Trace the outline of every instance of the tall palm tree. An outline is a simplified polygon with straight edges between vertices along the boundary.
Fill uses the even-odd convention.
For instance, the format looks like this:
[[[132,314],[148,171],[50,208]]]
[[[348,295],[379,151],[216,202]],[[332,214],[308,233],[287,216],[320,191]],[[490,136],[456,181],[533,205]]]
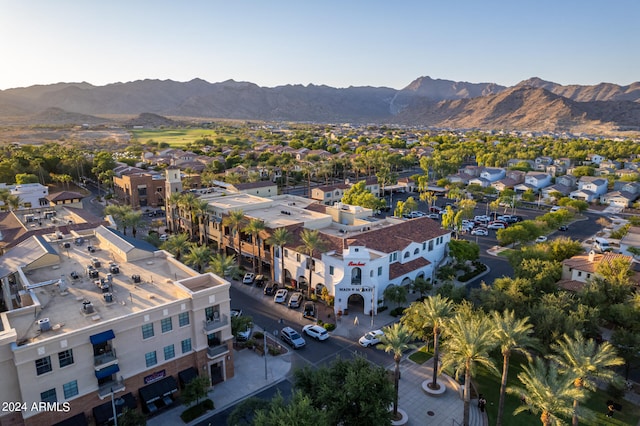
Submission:
[[[565,334],[560,341],[550,346],[556,353],[550,356],[559,366],[560,372],[570,377],[573,381],[575,388],[581,391],[585,389],[593,391],[597,390],[597,381],[608,383],[615,381],[617,376],[611,367],[623,365],[625,361],[618,356],[614,347],[606,341],[599,345],[592,339],[585,340],[580,332],[576,331],[573,338]],[[578,426],[578,405],[579,401],[576,397],[573,402],[572,425]]]
[[[533,332],[533,325],[528,322],[529,318],[516,319],[514,311],[510,310],[505,310],[502,314],[497,311],[493,311],[491,315],[494,328],[495,337],[500,347],[503,358],[503,362],[502,377],[496,426],[501,426],[504,410],[504,406],[510,357],[513,352],[518,352],[524,354],[529,358],[528,348],[534,347],[537,343],[536,339],[531,336]]]
[[[259,273],[263,272],[262,271],[262,263],[260,247],[259,243],[260,241],[260,232],[262,232],[266,229],[266,225],[264,221],[259,219],[251,219],[247,226],[242,231],[251,235],[254,248],[253,265],[253,272],[256,273],[256,255],[255,250],[257,247],[257,258],[259,261],[258,265]]]
[[[453,309],[453,302],[449,299],[438,294],[435,296],[429,296],[421,302],[413,302],[406,311],[401,321],[418,337],[425,341],[433,336],[434,353],[433,362],[433,376],[432,381],[428,386],[433,389],[440,389],[437,381],[439,361],[439,338],[445,323],[452,313]]]
[[[135,239],[137,233],[137,229],[141,227],[145,223],[141,212],[137,211],[129,211],[124,215],[123,222],[125,225],[125,227],[128,226],[132,228],[132,234]]]
[[[312,285],[313,259],[314,252],[320,252],[324,250],[326,246],[326,242],[320,237],[318,230],[314,230],[304,229],[300,234],[303,245],[298,247],[298,250],[303,252],[308,255],[307,266],[309,270],[308,286],[308,290],[311,291]]]
[[[195,210],[198,200],[195,194],[190,192],[183,195],[180,199],[179,206],[183,212],[182,216],[187,212],[189,217],[190,222],[189,229],[189,234],[190,238],[193,238],[195,234],[194,231],[194,224],[196,223]]]
[[[193,211],[196,217],[199,218],[199,224],[202,225],[203,233],[202,238],[200,238],[200,242],[206,245],[208,242],[207,229],[209,220],[208,201],[200,199],[196,199],[193,206]]]
[[[240,259],[242,255],[240,237],[240,228],[244,220],[244,212],[241,210],[233,210],[235,211],[230,211],[228,216],[223,219],[223,225],[228,226],[231,230],[232,237],[230,238],[233,242],[233,235],[237,233],[237,243],[236,247],[237,255],[237,264],[240,268]]]
[[[182,193],[172,193],[167,199],[167,215],[171,215],[171,231],[175,233],[178,231],[179,227],[176,222],[179,220],[180,216],[177,206],[181,204]]]
[[[202,272],[203,267],[207,264],[210,258],[210,253],[208,247],[195,244],[190,244],[188,251],[184,257],[184,262],[190,265],[197,267],[198,272]]]
[[[400,363],[403,353],[415,347],[412,343],[413,337],[412,332],[405,326],[399,323],[393,323],[395,324],[383,328],[384,335],[380,337],[380,342],[387,353],[393,352],[395,365],[394,376],[394,384],[395,392],[393,408],[393,418],[398,419],[398,399],[399,393]]]
[[[189,246],[189,234],[184,233],[174,235],[162,244],[161,248],[168,251],[175,256],[176,260],[180,260],[183,253],[185,253]]]
[[[285,285],[284,260],[284,249],[286,245],[291,243],[292,239],[292,235],[286,228],[282,227],[274,230],[271,236],[267,239],[267,243],[272,246],[275,246],[279,247],[281,264],[280,279],[282,287],[286,286]],[[275,271],[275,267],[271,269]],[[275,279],[275,275],[271,278]]]
[[[443,345],[445,349],[442,368],[453,367],[457,378],[464,373],[464,403],[463,426],[469,426],[470,394],[470,387],[471,379],[475,372],[476,364],[482,365],[497,375],[499,373],[489,356],[489,352],[495,347],[496,343],[492,325],[486,315],[476,312],[457,311],[455,315],[448,320],[443,332],[447,337]]]
[[[572,400],[583,400],[585,395],[583,390],[575,387],[571,376],[559,374],[557,364],[552,362],[547,365],[543,358],[537,357],[533,364],[529,363],[517,376],[523,386],[509,386],[506,391],[523,399],[526,403],[518,406],[514,411],[514,415],[524,412],[532,412],[539,415],[543,426],[550,426],[554,424],[563,424],[562,419],[573,415]]]

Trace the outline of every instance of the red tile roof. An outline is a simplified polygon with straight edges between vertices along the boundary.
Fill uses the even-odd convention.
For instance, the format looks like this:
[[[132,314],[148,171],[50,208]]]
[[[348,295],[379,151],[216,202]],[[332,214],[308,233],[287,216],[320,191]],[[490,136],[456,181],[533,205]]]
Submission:
[[[389,279],[394,279],[428,265],[432,263],[431,262],[421,257],[410,261],[403,263],[398,262],[390,264],[389,269]]]

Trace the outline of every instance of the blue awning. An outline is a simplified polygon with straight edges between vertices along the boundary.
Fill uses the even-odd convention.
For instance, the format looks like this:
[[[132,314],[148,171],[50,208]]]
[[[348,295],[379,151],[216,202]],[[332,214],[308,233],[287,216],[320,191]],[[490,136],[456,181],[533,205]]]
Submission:
[[[90,336],[90,340],[93,345],[99,344],[115,338],[115,334],[114,333],[111,329],[95,335]]]
[[[96,378],[101,379],[109,376],[120,371],[119,368],[118,364],[114,364],[102,369],[95,372]]]

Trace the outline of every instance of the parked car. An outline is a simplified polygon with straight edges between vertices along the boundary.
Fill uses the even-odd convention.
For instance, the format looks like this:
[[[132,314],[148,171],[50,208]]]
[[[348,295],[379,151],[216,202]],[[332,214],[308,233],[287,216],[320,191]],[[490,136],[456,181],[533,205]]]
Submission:
[[[485,215],[479,215],[474,217],[474,221],[477,222],[481,222],[486,223],[491,221],[490,217]]]
[[[163,242],[167,241],[169,237],[168,236],[167,234],[161,234],[159,237],[159,241]]]
[[[267,282],[267,278],[263,275],[257,275],[255,278],[254,282],[256,286],[261,287]]]
[[[562,225],[557,229],[560,231],[565,232],[569,230],[567,229],[569,229],[567,225]]]
[[[542,243],[547,241],[548,240],[547,236],[540,236],[536,238],[535,242],[538,243]]]
[[[490,222],[487,226],[488,229],[498,230],[500,229],[504,229],[508,226],[505,223],[501,222],[493,221],[495,222]]]
[[[274,297],[274,302],[283,304],[285,303],[287,298],[288,292],[286,289],[278,289]]]
[[[307,334],[308,336],[313,338],[319,341],[323,341],[329,338],[329,334],[325,328],[315,324],[311,324],[303,327],[303,333]]]
[[[384,334],[381,330],[377,329],[379,330],[374,330],[367,333],[359,339],[359,344],[364,347],[368,347],[373,345],[377,345],[380,341],[379,338]]]
[[[246,273],[243,278],[242,282],[244,283],[242,284],[249,284],[249,285],[253,284],[253,283],[255,279],[255,274],[253,273]]]
[[[238,309],[232,308],[230,311],[231,318],[232,317],[238,317],[242,316],[243,311],[241,310],[243,309]]]
[[[471,235],[482,236],[488,236],[488,230],[484,228],[475,228],[471,231]]]
[[[553,206],[550,210],[550,212],[556,212],[562,209],[564,207],[560,206]]]
[[[278,284],[274,282],[272,282],[267,284],[266,284],[263,289],[263,294],[266,295],[274,295],[278,288]]]
[[[288,302],[288,307],[294,309],[299,308],[303,299],[303,295],[299,292],[294,292]]]
[[[315,320],[316,315],[316,311],[315,304],[312,302],[307,302],[304,304],[303,313],[303,317],[309,319]]]
[[[301,348],[305,346],[306,342],[299,333],[290,327],[286,327],[281,330],[280,335],[281,339],[295,349]]]
[[[440,219],[440,215],[437,213],[431,213],[427,216],[430,218],[435,220],[439,220]]]

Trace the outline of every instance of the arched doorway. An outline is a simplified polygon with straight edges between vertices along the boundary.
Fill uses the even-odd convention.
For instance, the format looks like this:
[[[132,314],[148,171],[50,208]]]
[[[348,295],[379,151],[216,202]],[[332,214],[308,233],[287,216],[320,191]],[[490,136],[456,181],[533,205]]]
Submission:
[[[362,294],[355,293],[348,296],[347,307],[349,313],[364,313],[364,298]]]
[[[287,269],[285,269],[284,272],[284,283],[285,285],[289,285],[294,281],[292,278],[291,272]],[[282,282],[278,283],[281,284],[282,284]]]
[[[301,290],[304,295],[308,294],[308,283],[307,278],[303,276],[298,276],[297,286],[294,286]]]

